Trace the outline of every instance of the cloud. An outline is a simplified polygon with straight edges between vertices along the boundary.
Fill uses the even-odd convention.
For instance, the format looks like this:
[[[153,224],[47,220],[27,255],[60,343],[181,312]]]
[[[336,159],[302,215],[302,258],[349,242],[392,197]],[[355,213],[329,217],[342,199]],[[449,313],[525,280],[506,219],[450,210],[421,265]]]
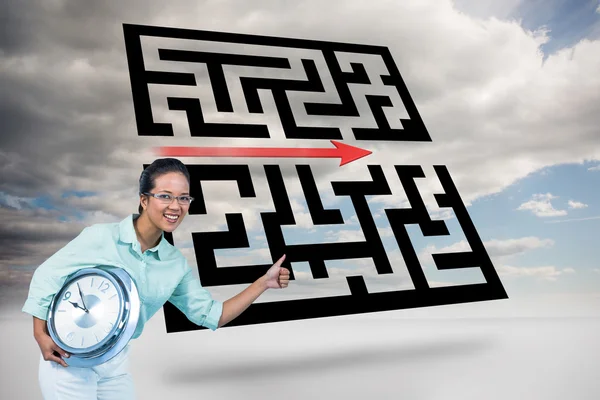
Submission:
[[[0,272],[0,288],[5,289],[13,286],[19,288],[25,287],[29,285],[31,278],[33,274],[33,271],[24,271],[13,269],[2,269]]]
[[[486,18],[495,17],[501,19],[507,19],[511,17],[522,3],[522,0],[508,0],[504,1],[486,0],[454,0],[454,3],[458,10],[465,12],[470,15],[480,18]]]
[[[555,243],[552,239],[543,239],[531,236],[519,238],[502,240],[494,239],[487,241],[483,243],[486,250],[491,258],[497,261],[501,261],[510,257],[516,256],[535,249],[552,247]],[[472,251],[466,240],[461,240],[450,245],[439,248],[433,245],[429,245],[420,251],[418,255],[419,259],[422,264],[429,264],[433,265],[433,261],[432,254],[461,252]]]
[[[579,218],[575,218],[559,220],[547,221],[543,221],[546,223],[558,223],[571,222],[580,221],[595,220],[600,219],[600,216],[593,216],[591,217]]]
[[[522,204],[516,209],[520,211],[530,211],[535,215],[539,217],[554,217],[567,215],[567,210],[555,209],[551,202],[551,200],[559,198],[549,193],[544,194],[534,194],[530,200]],[[588,207],[588,205],[577,201],[569,200],[568,205],[570,209],[580,209]]]
[[[600,171],[600,165],[596,165],[598,166],[590,167],[589,166],[588,171]]]
[[[568,202],[569,208],[573,209],[577,209],[584,208],[588,207],[588,205],[583,203],[572,200],[569,200]]]
[[[521,211],[525,210],[530,211],[535,215],[539,217],[550,217],[566,215],[567,211],[563,210],[559,210],[555,209],[551,203],[551,199],[559,198],[549,193],[544,194],[537,194],[533,195],[531,200],[520,205],[517,209]]]
[[[597,131],[599,124],[600,82],[596,73],[600,68],[600,40],[583,40],[571,48],[551,54],[545,62],[539,47],[549,39],[545,30],[527,31],[516,21],[474,18],[454,9],[451,2],[385,3],[303,1],[299,4],[233,1],[207,2],[140,2],[88,4],[34,1],[8,1],[6,23],[0,37],[0,84],[9,95],[0,98],[0,118],[4,123],[0,140],[1,214],[9,223],[0,225],[3,246],[0,268],[16,265],[32,268],[91,223],[117,221],[138,209],[137,186],[142,165],[155,159],[148,147],[164,143],[191,144],[184,117],[156,109],[156,118],[167,118],[177,126],[177,138],[137,137],[121,23],[125,22],[371,44],[388,46],[433,139],[433,143],[368,144],[374,155],[341,168],[329,161],[311,163],[320,192],[331,193],[330,180],[368,179],[366,163],[381,163],[397,196],[386,201],[399,207],[402,189],[390,166],[395,163],[423,165],[428,178],[420,188],[429,206],[434,192],[440,192],[431,165],[446,165],[465,203],[501,191],[518,180],[548,165],[600,159]],[[225,210],[240,208],[251,229],[260,227],[259,210],[271,208],[270,193],[264,180],[256,178],[257,199],[240,199],[233,189],[206,191],[213,214],[189,218],[176,237],[178,243],[189,242],[189,233],[195,229],[214,229],[223,225]],[[293,161],[280,163],[292,197],[301,198],[301,188],[294,178]],[[27,200],[45,196],[57,209],[27,209]],[[292,203],[302,228],[310,226],[309,215]],[[91,191],[93,196],[61,198],[66,191]],[[198,89],[200,97],[211,99],[208,85]],[[263,117],[272,124],[279,119],[273,112]],[[233,101],[244,103],[239,93],[233,93]],[[550,207],[537,212],[561,213]],[[264,160],[248,162],[257,169]],[[347,143],[360,145],[348,134]],[[339,29],[339,20],[352,29]],[[228,118],[212,113],[207,118]]]
[[[491,240],[483,243],[491,257],[506,257],[524,253],[524,252],[540,248],[548,248],[553,246],[555,242],[551,239],[541,239],[537,237],[523,237],[518,239],[496,240]]]
[[[3,222],[3,228],[0,232],[0,241],[3,245],[0,254],[0,269],[4,270],[18,266],[25,268],[33,268],[40,264],[47,258],[62,247],[69,241],[76,237],[87,224],[79,222],[57,222],[58,215],[56,211],[49,211],[41,209],[23,209],[16,212],[7,208],[0,207],[0,217]]]
[[[575,273],[575,269],[571,268],[558,269],[557,267],[553,266],[525,267],[518,267],[505,265],[501,265],[496,268],[500,277],[532,277],[549,281],[556,281],[558,277],[564,274],[570,274]]]
[[[35,199],[31,198],[23,198],[0,192],[0,207],[6,207],[13,208],[19,210],[23,208],[29,208],[34,207],[33,200]]]
[[[327,242],[343,242],[360,241],[364,241],[365,237],[363,231],[359,229],[360,230],[347,230],[329,231],[325,233],[325,238]]]

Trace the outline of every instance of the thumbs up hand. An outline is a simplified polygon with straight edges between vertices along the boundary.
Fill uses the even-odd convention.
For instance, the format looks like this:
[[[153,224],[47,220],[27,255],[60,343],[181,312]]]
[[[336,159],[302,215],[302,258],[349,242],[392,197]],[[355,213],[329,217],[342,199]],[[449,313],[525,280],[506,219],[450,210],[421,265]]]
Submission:
[[[279,289],[288,287],[290,273],[288,269],[280,267],[285,259],[285,253],[265,274],[266,279],[265,283],[266,283],[267,288],[275,288]]]

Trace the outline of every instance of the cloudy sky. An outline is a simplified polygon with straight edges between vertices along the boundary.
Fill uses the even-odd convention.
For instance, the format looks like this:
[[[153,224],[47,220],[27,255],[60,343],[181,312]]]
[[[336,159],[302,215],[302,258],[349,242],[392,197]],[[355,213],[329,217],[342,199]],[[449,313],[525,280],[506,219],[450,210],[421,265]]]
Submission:
[[[441,189],[431,166],[446,164],[510,295],[560,293],[592,295],[600,280],[600,267],[593,256],[593,233],[600,222],[597,182],[600,176],[598,138],[598,40],[598,13],[592,3],[488,3],[407,4],[400,8],[383,2],[363,11],[360,3],[330,4],[315,15],[314,4],[253,4],[252,8],[222,2],[193,5],[176,2],[169,6],[119,8],[103,2],[93,6],[59,2],[26,6],[11,5],[2,37],[1,77],[6,93],[0,104],[4,126],[1,149],[3,178],[0,189],[3,245],[0,276],[4,297],[22,302],[31,274],[40,263],[91,223],[119,221],[137,208],[137,183],[142,163],[154,160],[153,145],[198,145],[198,139],[191,139],[185,117],[166,108],[166,95],[187,95],[201,98],[207,122],[256,121],[269,124],[272,140],[206,139],[203,144],[277,145],[284,142],[271,97],[261,93],[265,114],[256,116],[245,112],[236,77],[257,74],[255,69],[226,69],[236,112],[229,116],[216,111],[209,82],[201,66],[161,62],[156,57],[157,47],[188,48],[195,46],[173,40],[146,40],[144,50],[147,68],[196,72],[199,88],[151,87],[155,121],[173,123],[175,138],[151,138],[137,136],[122,31],[123,22],[382,45],[389,47],[432,137],[433,143],[357,143],[345,130],[345,142],[369,148],[374,155],[340,168],[329,159],[310,162],[325,206],[339,208],[347,223],[343,226],[313,226],[293,168],[295,160],[278,160],[285,175],[298,226],[283,229],[289,244],[359,240],[363,237],[350,201],[333,195],[331,180],[368,179],[367,163],[381,164],[395,195],[370,197],[369,202],[396,274],[377,278],[372,262],[361,260],[330,263],[331,281],[315,282],[302,262],[295,265],[299,280],[285,292],[267,293],[262,299],[347,293],[344,275],[362,273],[373,291],[411,286],[401,256],[382,211],[384,207],[399,207],[407,200],[391,169],[401,156],[401,164],[421,164],[427,176],[418,185],[433,217],[446,219],[451,236],[424,239],[418,228],[409,227],[411,238],[432,286],[482,281],[480,271],[438,271],[433,267],[431,253],[469,250],[453,214],[436,209],[432,193]],[[208,216],[188,216],[174,237],[192,265],[196,265],[189,232],[224,228],[224,212],[242,212],[249,231],[252,248],[217,253],[220,266],[270,262],[258,213],[274,209],[260,167],[266,160],[249,160],[258,198],[239,199],[230,183],[210,183],[205,186]],[[364,116],[359,122],[303,116],[300,107],[295,108],[299,125],[371,126],[361,93],[394,94],[382,87],[360,88],[352,88]],[[210,45],[213,50],[246,54],[273,54],[273,49]],[[387,114],[393,127],[406,115],[398,95]],[[320,67],[319,54],[281,49],[278,55],[288,56],[296,67],[299,57],[313,57]],[[321,97],[292,93],[292,101],[336,101],[331,89]],[[382,67],[371,59],[341,55],[340,62],[360,61],[372,72]],[[323,140],[286,141],[286,146],[323,146]],[[213,288],[215,295],[225,298],[244,287]],[[304,72],[294,67],[284,77],[301,79]],[[190,162],[224,162],[220,160],[185,159]],[[259,71],[280,78],[281,72]]]
[[[368,199],[396,274],[377,278],[372,261],[358,260],[329,264],[332,280],[324,283],[312,281],[306,265],[297,264],[298,278],[286,292],[264,296],[298,296],[347,292],[344,275],[363,273],[374,290],[412,286],[382,208],[403,206],[406,198],[393,171],[393,164],[421,164],[427,177],[417,183],[432,216],[446,220],[452,235],[426,239],[415,226],[408,230],[432,286],[482,281],[480,270],[436,271],[430,254],[470,249],[453,214],[436,208],[432,193],[441,190],[432,166],[446,164],[510,296],[557,293],[595,295],[600,278],[594,242],[600,219],[598,183],[600,179],[600,145],[598,139],[600,92],[599,63],[600,13],[597,2],[536,1],[482,2],[408,2],[401,6],[387,2],[372,2],[366,9],[362,2],[327,3],[317,7],[315,2],[215,2],[127,3],[27,2],[10,2],[0,38],[0,79],[6,94],[0,101],[2,128],[0,201],[2,249],[0,256],[2,303],[23,301],[33,269],[88,225],[100,222],[118,222],[137,208],[137,180],[143,164],[156,158],[151,148],[160,145],[199,145],[199,139],[191,138],[184,114],[167,110],[166,94],[200,97],[207,122],[258,121],[269,124],[272,139],[205,139],[202,144],[278,145],[284,142],[272,97],[261,93],[265,114],[250,116],[244,108],[238,76],[283,73],[238,67],[225,70],[236,112],[217,113],[205,69],[198,65],[162,62],[155,56],[158,46],[181,48],[197,46],[168,39],[143,41],[147,68],[171,71],[192,71],[197,74],[198,88],[154,86],[150,90],[155,121],[174,124],[174,138],[141,137],[137,134],[123,36],[123,22],[379,45],[388,46],[434,142],[425,143],[358,142],[343,128],[345,142],[373,150],[373,155],[339,168],[335,160],[310,161],[325,207],[339,208],[347,224],[313,227],[293,166],[308,160],[249,160],[258,197],[239,200],[231,183],[208,183],[205,190],[208,216],[188,216],[174,237],[192,265],[196,265],[190,231],[225,229],[225,212],[243,212],[252,248],[216,253],[220,266],[270,262],[258,212],[273,210],[260,165],[270,162],[279,163],[285,175],[298,226],[283,229],[289,244],[359,240],[363,237],[350,201],[333,195],[330,181],[368,178],[367,164],[381,164],[394,193],[390,196],[373,196]],[[308,117],[296,106],[297,122],[309,126],[371,126],[363,94],[391,94],[395,105],[385,111],[393,127],[401,127],[398,119],[407,116],[399,97],[385,87],[351,87],[363,116],[357,121]],[[319,54],[281,49],[277,55],[289,57],[292,67],[285,77],[301,80],[305,73],[297,68],[299,57],[312,57],[320,68]],[[275,54],[273,49],[213,45],[201,49],[248,54]],[[336,93],[330,90],[321,97],[295,93],[290,96],[294,106],[305,100],[335,101]],[[382,67],[374,59],[340,55],[342,69],[349,61],[362,61],[370,73]],[[287,140],[285,145],[324,147],[329,142],[321,140]],[[227,297],[243,287],[214,288],[216,296]],[[223,163],[223,159],[187,159],[183,162]],[[324,84],[328,88],[327,72],[320,67]]]
[[[243,160],[252,169],[257,198],[241,200],[231,184],[214,182],[204,185],[208,215],[187,217],[173,237],[192,265],[197,266],[190,232],[224,229],[226,212],[243,212],[252,248],[217,252],[219,266],[271,263],[258,213],[274,209],[261,168],[264,163],[278,163],[282,168],[298,226],[283,229],[288,244],[360,240],[363,236],[350,201],[334,195],[330,181],[369,179],[367,164],[381,165],[394,195],[369,197],[369,203],[394,270],[393,276],[378,277],[371,260],[351,260],[327,263],[331,280],[316,282],[303,262],[293,266],[298,278],[284,291],[268,291],[259,301],[332,295],[349,293],[344,276],[363,274],[370,292],[412,287],[383,209],[405,206],[406,197],[392,167],[396,164],[421,164],[427,177],[416,182],[432,217],[446,221],[451,236],[425,238],[418,227],[409,227],[410,236],[431,286],[481,282],[480,270],[436,271],[431,254],[469,250],[469,246],[453,214],[435,205],[433,194],[442,190],[432,166],[446,165],[510,297],[508,301],[397,312],[394,316],[502,316],[597,315],[600,308],[600,267],[597,254],[597,233],[600,227],[600,7],[599,1],[536,0],[344,1],[177,1],[81,2],[58,0],[9,0],[0,19],[0,86],[5,89],[0,101],[0,174],[0,240],[0,305],[4,317],[20,313],[34,268],[92,223],[117,222],[138,209],[137,185],[142,166],[156,158],[151,148],[161,145],[227,145],[331,147],[325,140],[284,140],[272,97],[262,91],[263,115],[250,115],[244,107],[238,76],[264,76],[302,79],[305,73],[298,68],[300,56],[314,59],[328,92],[321,94],[290,94],[299,125],[342,127],[345,143],[366,148],[373,154],[340,168],[336,160]],[[174,138],[138,137],[123,36],[123,23],[142,24],[388,46],[433,141],[425,143],[355,141],[349,127],[372,125],[363,94],[390,94],[394,105],[385,111],[393,127],[402,127],[398,119],[407,117],[401,101],[389,88],[352,86],[351,90],[362,113],[360,120],[316,118],[302,114],[301,101],[337,101],[318,53],[212,44],[215,51],[288,57],[293,67],[286,73],[234,67],[225,69],[235,113],[217,113],[205,68],[199,65],[162,62],[155,56],[158,45],[182,49],[200,45],[167,40],[144,41],[145,64],[157,70],[195,72],[198,88],[154,86],[150,90],[155,121],[173,124]],[[258,121],[269,125],[271,140],[191,139],[184,114],[167,110],[167,94],[200,98],[207,122]],[[294,168],[295,164],[310,164],[325,207],[340,209],[345,225],[313,226]],[[369,73],[382,72],[377,60],[367,57],[340,55],[342,70],[352,62],[362,62]],[[244,285],[210,288],[215,297],[224,300],[243,289]],[[14,337],[30,334],[30,321],[12,325]],[[237,160],[180,158],[189,163],[241,163]],[[145,342],[149,344],[165,331],[158,319]],[[512,354],[519,354],[524,348],[512,346]],[[564,332],[565,343],[575,337]],[[253,378],[240,372],[240,379]]]

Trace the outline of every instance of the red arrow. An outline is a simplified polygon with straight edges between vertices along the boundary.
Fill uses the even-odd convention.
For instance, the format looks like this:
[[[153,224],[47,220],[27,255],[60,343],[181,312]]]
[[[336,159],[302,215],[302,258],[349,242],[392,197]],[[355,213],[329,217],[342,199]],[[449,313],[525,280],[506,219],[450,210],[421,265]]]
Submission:
[[[345,144],[332,140],[332,142],[337,148],[276,148],[242,147],[205,147],[163,146],[156,149],[158,154],[165,157],[276,157],[299,158],[303,157],[310,158],[341,158],[340,166],[344,165],[373,153],[367,150]]]

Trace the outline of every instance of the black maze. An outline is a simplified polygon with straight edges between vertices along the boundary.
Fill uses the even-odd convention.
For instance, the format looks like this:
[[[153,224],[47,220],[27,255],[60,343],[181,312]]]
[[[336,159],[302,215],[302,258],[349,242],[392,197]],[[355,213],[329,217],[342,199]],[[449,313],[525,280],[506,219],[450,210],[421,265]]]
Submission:
[[[391,128],[382,109],[393,105],[389,96],[365,95],[377,128],[352,128],[355,139],[374,141],[417,141],[430,142],[431,138],[420,116],[388,48],[379,46],[298,39],[172,28],[124,24],[123,29],[138,135],[143,136],[174,136],[172,125],[167,123],[156,123],[153,119],[148,84],[196,86],[195,74],[189,73],[147,70],[144,66],[141,37],[157,37],[203,41],[256,45],[318,50],[323,56],[341,102],[337,104],[306,102],[304,106],[308,115],[360,117],[359,113],[349,88],[349,84],[372,84],[362,63],[351,63],[352,72],[343,72],[334,53],[342,52],[377,55],[382,59],[389,73],[378,77],[384,85],[395,87],[409,115],[410,119],[401,119],[402,129]],[[297,125],[287,95],[289,91],[324,92],[323,84],[313,60],[301,59],[307,79],[303,81],[284,79],[241,77],[240,81],[249,113],[263,114],[263,109],[258,94],[258,89],[266,89],[272,93],[286,137],[292,139],[343,139],[340,129],[335,127],[302,127]],[[233,112],[229,90],[226,84],[223,69],[224,65],[250,66],[274,69],[291,69],[288,58],[169,49],[160,48],[158,52],[159,60],[206,64],[217,108],[221,112]],[[199,99],[173,96],[167,98],[168,108],[185,112],[192,137],[265,138],[271,137],[266,124],[205,123]]]
[[[433,288],[429,287],[405,226],[417,223],[425,236],[449,235],[445,222],[431,220],[414,180],[425,176],[421,166],[397,165],[395,169],[409,200],[410,208],[384,209],[415,287],[408,290],[393,290],[382,293],[369,293],[361,275],[347,277],[351,295],[325,297],[252,304],[246,311],[226,326],[235,326],[393,310],[507,298],[506,293],[478,234],[445,166],[435,166],[434,169],[445,192],[434,195],[439,207],[452,209],[472,250],[467,252],[433,255],[437,269],[450,269],[480,267],[487,283]],[[291,262],[308,262],[314,279],[328,279],[325,261],[358,258],[371,258],[379,274],[393,274],[392,269],[365,198],[369,195],[392,195],[380,165],[368,165],[371,180],[331,182],[334,192],[338,196],[348,196],[351,200],[366,240],[353,242],[286,245],[281,226],[296,224],[279,165],[265,165],[266,178],[275,208],[274,212],[260,213],[273,263],[284,253],[288,256],[282,266],[290,270],[292,282],[295,278]],[[251,283],[265,273],[272,264],[242,265],[224,268],[217,267],[214,249],[249,248],[249,241],[241,213],[226,214],[227,230],[220,232],[196,232],[192,234],[201,283],[205,287]],[[248,165],[187,165],[191,175],[191,194],[197,199],[190,208],[190,214],[207,214],[202,188],[202,181],[236,181],[240,198],[257,197]],[[315,225],[344,224],[340,209],[324,209],[309,165],[296,165],[297,171],[312,220]],[[193,324],[172,303],[166,303],[164,309],[168,333],[204,329]],[[172,235],[165,232],[165,237],[174,245]]]
[[[397,91],[410,118],[400,120],[402,129],[392,129],[383,110],[393,105],[389,95],[364,95],[377,128],[352,128],[352,134],[356,140],[405,142],[410,141],[432,142],[429,135],[388,48],[379,46],[125,24],[123,33],[131,84],[135,117],[139,136],[174,137],[172,124],[154,122],[148,85],[197,86],[196,76],[191,73],[145,69],[142,47],[142,37],[156,37],[222,43],[225,49],[231,44],[259,45],[285,49],[306,49],[320,51],[340,101],[334,104],[313,102],[304,102],[305,113],[315,116],[361,117],[348,85],[371,85],[374,78]],[[438,270],[474,267],[481,269],[486,283],[430,288],[407,231],[407,225],[418,225],[424,236],[448,236],[449,232],[445,222],[431,219],[414,181],[426,176],[419,165],[395,165],[395,171],[408,197],[410,207],[384,209],[415,289],[370,293],[362,275],[346,276],[350,295],[255,303],[225,327],[337,316],[500,299],[508,297],[445,165],[433,168],[444,190],[434,196],[439,207],[452,209],[472,250],[467,252],[432,255]],[[283,267],[290,269],[293,287],[295,276],[291,263],[308,262],[313,279],[329,279],[325,261],[371,258],[378,274],[391,276],[394,272],[369,209],[366,195],[393,195],[380,165],[367,165],[370,180],[330,182],[335,195],[348,197],[353,206],[365,239],[346,243],[286,244],[281,227],[296,225],[285,183],[279,165],[263,165],[275,211],[260,213],[272,262],[287,254]],[[302,58],[301,63],[307,78],[298,80],[241,76],[240,83],[248,111],[254,114],[264,114],[258,91],[268,90],[273,97],[286,138],[293,139],[343,140],[339,127],[305,127],[297,125],[288,97],[289,92],[323,93],[325,89],[314,59]],[[227,230],[215,232],[193,232],[192,236],[200,280],[204,287],[251,284],[269,269],[273,263],[218,268],[214,250],[249,248],[248,233],[241,213],[226,214]],[[225,79],[224,66],[233,65],[283,71],[291,69],[290,58],[284,57],[234,54],[222,52],[158,48],[159,60],[206,65],[217,110],[223,113],[233,113],[231,95]],[[200,146],[204,137],[237,138],[271,138],[267,125],[240,123],[206,123],[199,98],[172,95],[166,98],[169,110],[185,111],[192,138],[197,137]],[[190,207],[190,214],[203,215],[207,213],[202,183],[206,181],[234,181],[240,198],[256,198],[255,186],[248,165],[238,164],[187,164],[191,177],[191,194],[197,199]],[[344,225],[340,209],[324,209],[310,165],[295,165],[313,225]],[[343,71],[335,56],[339,53],[374,55],[381,58],[388,72],[376,77],[370,76],[362,63],[351,63],[351,71]],[[192,323],[171,302],[164,305],[167,333],[207,329]],[[173,235],[165,233],[167,240],[173,244]]]

